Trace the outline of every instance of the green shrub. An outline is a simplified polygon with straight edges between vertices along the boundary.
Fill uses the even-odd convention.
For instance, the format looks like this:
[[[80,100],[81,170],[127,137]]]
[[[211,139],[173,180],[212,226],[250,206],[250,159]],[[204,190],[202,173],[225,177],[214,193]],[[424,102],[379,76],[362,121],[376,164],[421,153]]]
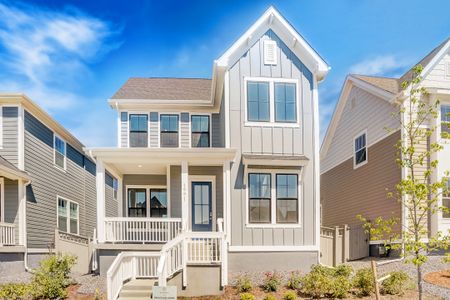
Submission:
[[[314,298],[319,298],[329,293],[331,289],[331,279],[330,281],[331,276],[328,268],[324,268],[324,266],[316,265],[311,268],[311,272],[304,276],[301,280],[301,291],[310,296]]]
[[[262,287],[266,292],[273,292],[277,291],[281,283],[281,279],[277,273],[275,272],[266,272]]]
[[[341,298],[339,299],[345,298],[350,291],[352,287],[351,281],[348,277],[341,275],[339,275],[332,279],[331,288],[331,296],[334,298]]]
[[[338,266],[333,270],[334,272],[334,276],[343,276],[347,278],[348,278],[352,275],[353,271],[353,268],[349,265],[347,265],[343,264]]]
[[[58,254],[48,256],[47,258],[41,261],[39,267],[34,272],[31,285],[32,285],[32,290],[31,292],[34,298],[57,299],[64,298],[67,296],[66,287],[71,283],[69,275],[72,268],[76,261],[76,257],[69,255],[64,255]]]
[[[236,288],[239,293],[248,292],[252,290],[253,286],[251,279],[247,276],[242,276],[238,278],[236,282]]]
[[[251,293],[241,293],[240,296],[240,300],[254,300],[255,298],[253,294]]]
[[[294,290],[295,290],[299,289],[301,286],[301,278],[302,278],[299,272],[292,272],[289,279],[288,278],[287,287]]]
[[[405,272],[401,271],[397,271],[390,273],[391,276],[386,279],[382,282],[382,291],[384,294],[397,295],[403,295],[404,293],[405,288],[406,284],[410,279],[410,278]]]
[[[365,268],[357,271],[354,278],[353,279],[353,285],[357,290],[359,295],[363,296],[367,296],[374,292],[375,288],[374,283],[374,278],[372,270],[369,268]]]
[[[276,300],[276,297],[272,294],[267,294],[264,298],[264,300]]]
[[[9,300],[15,300],[28,298],[29,294],[30,294],[31,288],[29,284],[19,283],[9,283],[11,284],[7,284],[0,287],[0,299]]]
[[[293,291],[286,291],[283,295],[283,300],[297,300],[297,293]]]

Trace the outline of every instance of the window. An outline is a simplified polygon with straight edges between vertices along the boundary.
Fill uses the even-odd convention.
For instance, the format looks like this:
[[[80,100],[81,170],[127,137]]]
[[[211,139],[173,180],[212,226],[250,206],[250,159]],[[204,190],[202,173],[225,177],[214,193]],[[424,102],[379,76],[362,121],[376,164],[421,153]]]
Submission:
[[[203,116],[193,115],[191,118],[191,147],[210,147],[210,116]]]
[[[115,178],[113,178],[113,196],[114,200],[117,200],[118,198],[118,180]]]
[[[247,84],[247,115],[248,121],[266,122],[270,122],[270,116],[269,93],[269,82],[253,82],[249,81]]]
[[[58,230],[64,232],[75,234],[79,234],[79,208],[77,203],[58,197],[58,207],[57,216]]]
[[[129,189],[128,190],[128,217],[146,217],[147,215],[147,190],[144,188],[131,188]]]
[[[298,174],[276,174],[276,203],[277,219],[277,223],[298,223]]]
[[[130,134],[129,139],[129,143],[130,147],[148,147],[148,115],[144,114],[129,114],[129,132]]]
[[[296,97],[296,87],[294,83],[274,83],[275,91],[274,95],[275,97],[275,122],[297,122]]]
[[[167,190],[165,189],[150,189],[150,216],[153,217],[167,217]]]
[[[450,210],[450,179],[447,179],[446,186],[442,195],[442,206],[446,207],[449,210]],[[443,213],[443,218],[445,218],[450,219],[450,211],[445,211]]]
[[[249,176],[249,223],[271,223],[271,174],[266,174],[251,173]]]
[[[179,122],[179,115],[160,115],[160,147],[178,147],[178,143],[179,137],[178,138]]]
[[[450,138],[450,105],[441,105],[441,137],[444,138]]]
[[[357,166],[367,162],[367,158],[366,137],[366,133],[360,135],[354,139],[354,166]]]
[[[54,136],[54,164],[59,167],[63,169],[67,168],[66,167],[66,142],[62,140],[62,139],[55,135]]]

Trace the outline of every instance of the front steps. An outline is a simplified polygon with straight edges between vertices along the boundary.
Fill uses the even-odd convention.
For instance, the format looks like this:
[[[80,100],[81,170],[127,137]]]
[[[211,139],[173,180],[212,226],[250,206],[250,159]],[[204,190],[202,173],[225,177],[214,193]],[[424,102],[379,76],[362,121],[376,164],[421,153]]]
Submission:
[[[156,280],[154,279],[136,279],[128,282],[123,286],[119,294],[118,300],[147,300],[151,299],[152,289],[155,284]]]

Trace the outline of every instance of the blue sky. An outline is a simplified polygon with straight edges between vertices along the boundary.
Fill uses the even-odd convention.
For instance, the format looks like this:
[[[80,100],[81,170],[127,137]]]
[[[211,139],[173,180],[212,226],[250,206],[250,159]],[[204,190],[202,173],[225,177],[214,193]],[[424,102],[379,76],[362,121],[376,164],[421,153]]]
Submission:
[[[332,70],[320,88],[321,134],[325,132],[345,77],[349,72],[373,75],[392,76],[400,75],[450,35],[449,0],[437,0],[350,0],[240,1],[226,0],[184,1],[114,1],[110,0],[68,1],[55,0],[18,2],[0,0],[0,91],[25,92],[88,146],[115,146],[115,114],[105,101],[131,76],[144,76],[211,77],[212,61],[217,58],[272,4],[276,7],[330,64]]]

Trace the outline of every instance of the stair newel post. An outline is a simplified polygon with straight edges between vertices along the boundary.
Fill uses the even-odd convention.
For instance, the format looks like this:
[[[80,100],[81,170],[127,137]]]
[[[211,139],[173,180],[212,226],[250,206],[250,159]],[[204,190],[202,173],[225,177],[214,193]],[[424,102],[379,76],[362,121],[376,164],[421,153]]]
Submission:
[[[182,253],[183,257],[182,262],[182,281],[183,287],[186,287],[187,285],[187,267],[188,253],[187,238],[183,238],[182,245]]]
[[[135,280],[136,278],[137,262],[137,260],[135,256],[133,257],[132,258],[132,279]]]

